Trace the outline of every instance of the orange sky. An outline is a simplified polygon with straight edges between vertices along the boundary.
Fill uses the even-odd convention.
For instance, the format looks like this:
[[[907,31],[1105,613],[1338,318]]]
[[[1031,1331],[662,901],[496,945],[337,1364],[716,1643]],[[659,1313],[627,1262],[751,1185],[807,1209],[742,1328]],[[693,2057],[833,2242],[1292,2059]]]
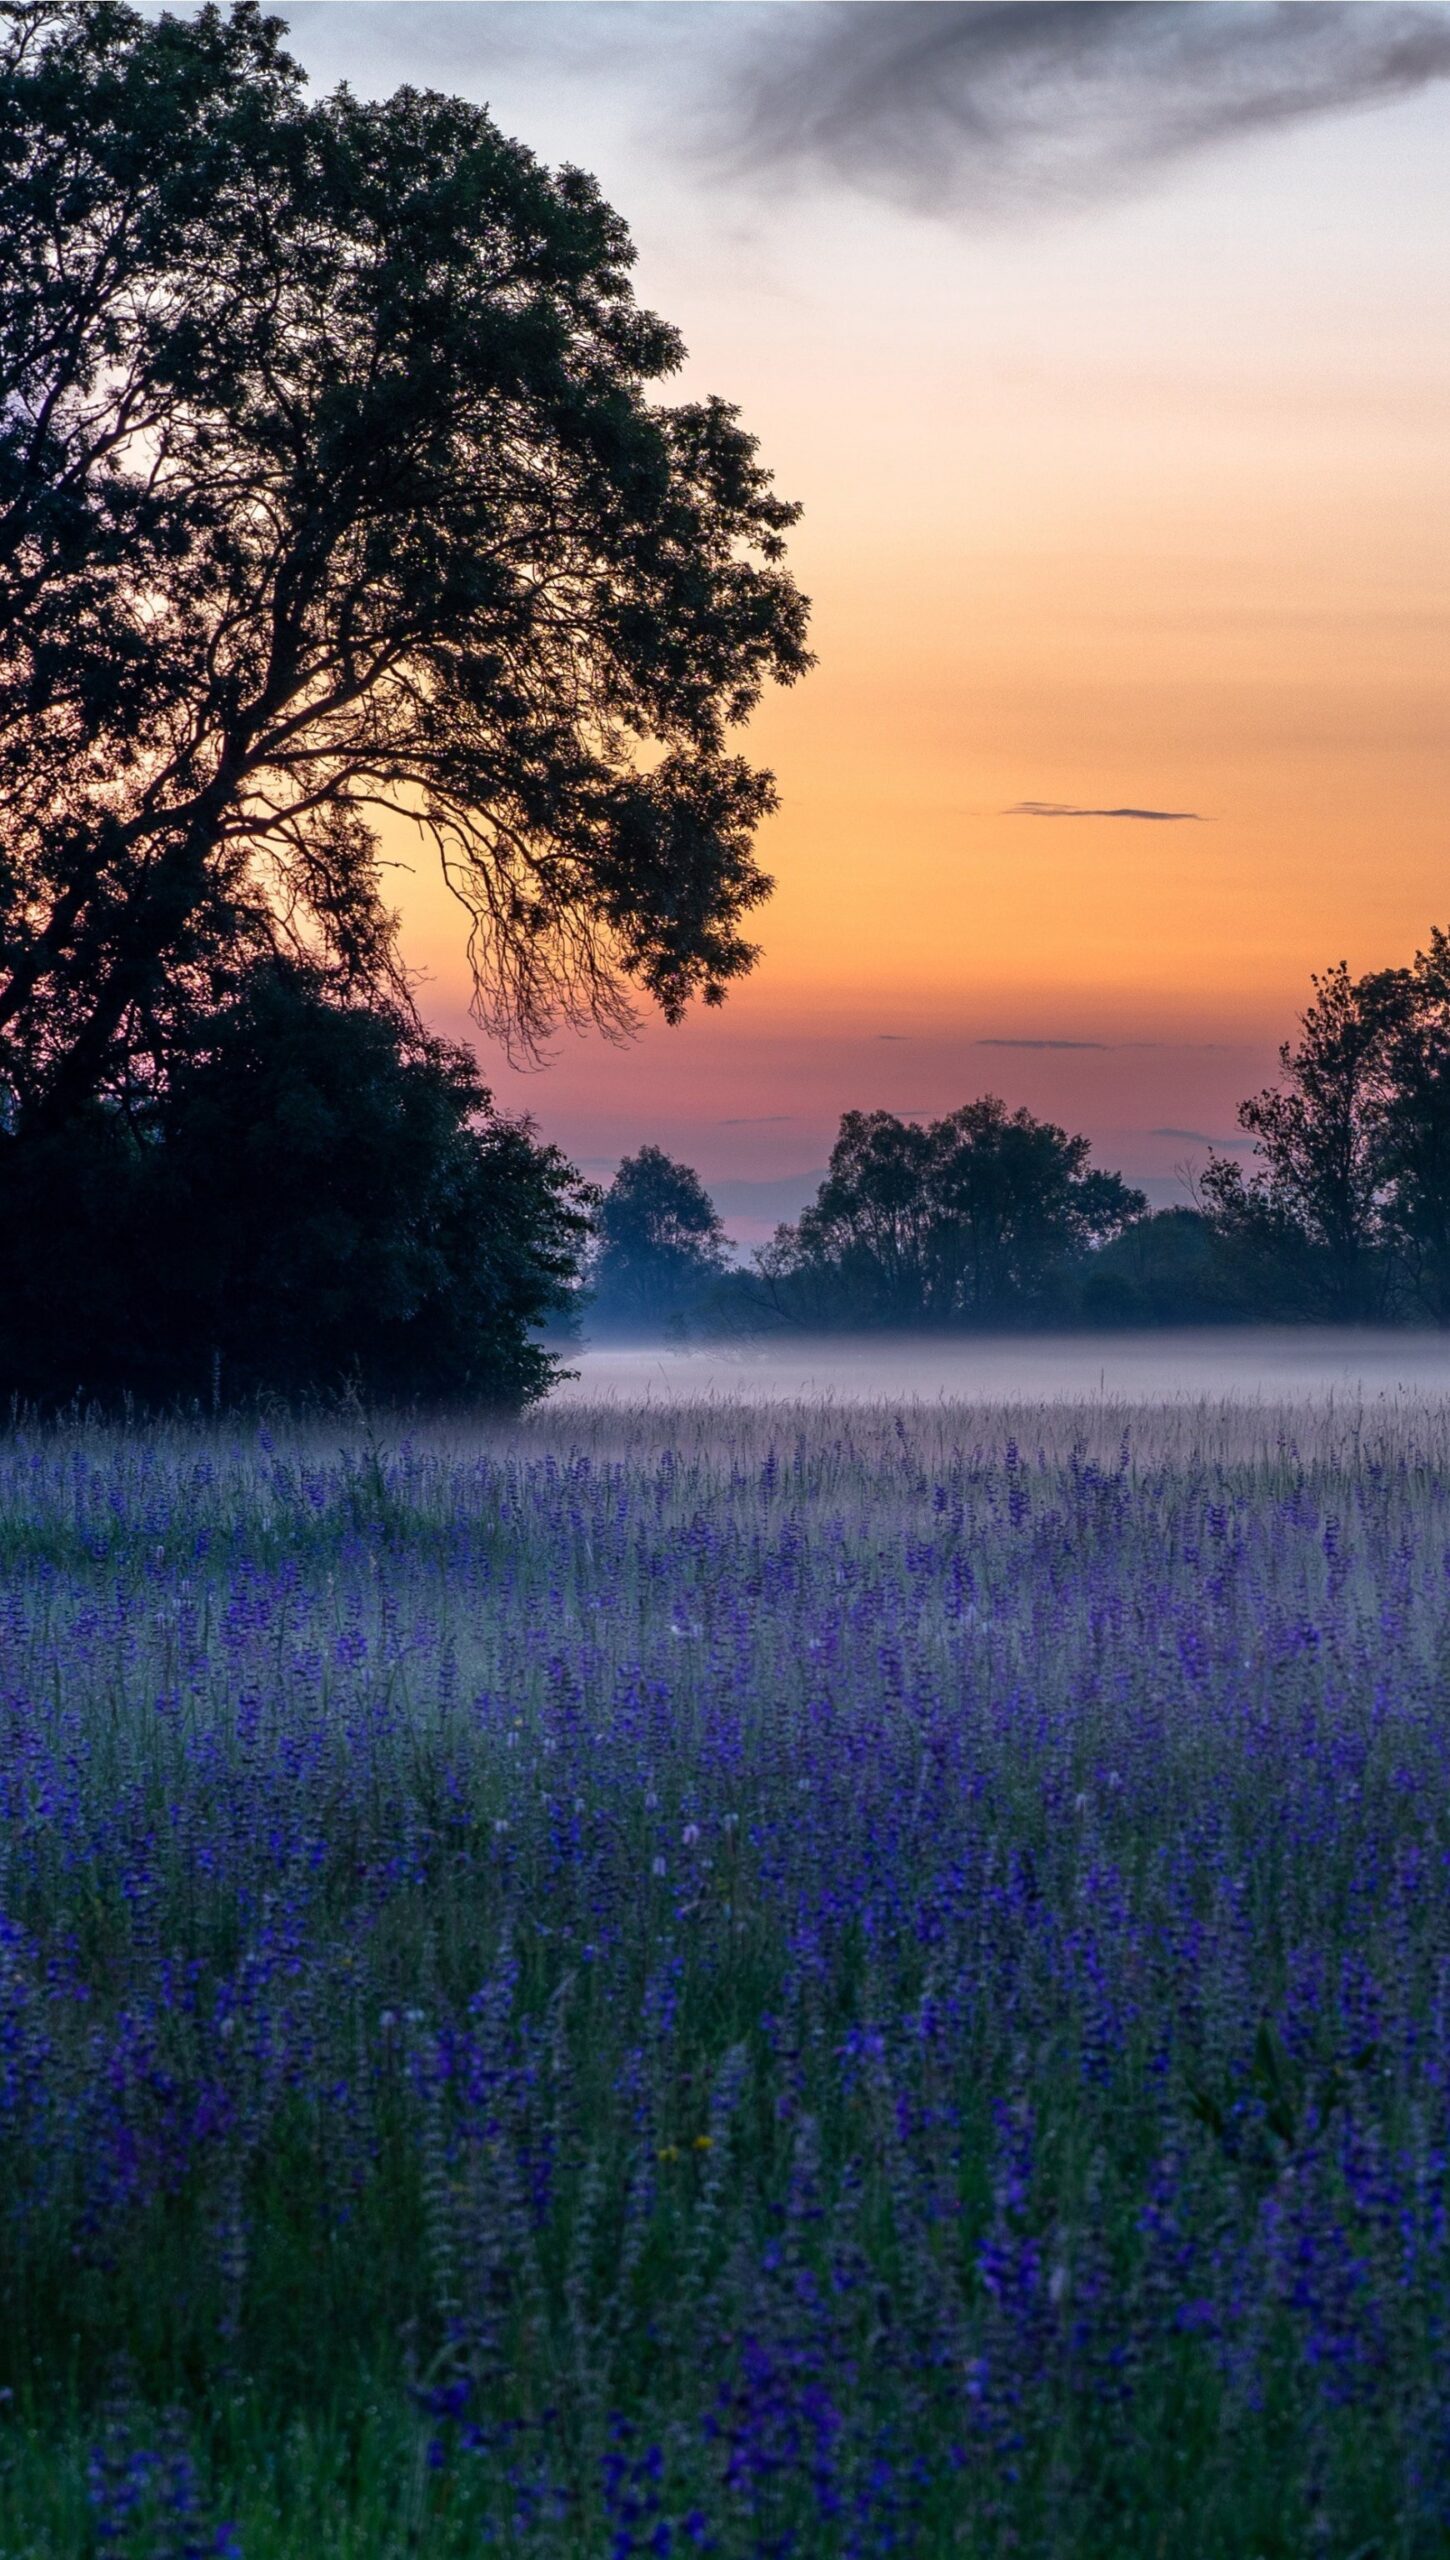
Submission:
[[[793,564],[815,603],[816,674],[762,709],[748,745],[777,772],[784,804],[762,847],[779,887],[759,920],[763,964],[723,1014],[618,1050],[565,1037],[546,1071],[520,1078],[490,1058],[495,1089],[597,1169],[648,1137],[724,1184],[738,1231],[754,1233],[823,1160],[847,1105],[940,1111],[989,1088],[1090,1132],[1106,1160],[1170,1197],[1174,1172],[1233,1130],[1233,1102],[1265,1076],[1317,965],[1389,962],[1450,914],[1450,191],[1444,186],[1450,91],[1238,142],[1166,171],[1119,202],[949,222],[828,187],[762,195],[668,155],[608,88],[488,45],[489,11],[457,8],[427,76],[491,99],[502,121],[545,152],[593,165],[640,241],[640,293],[683,327],[692,352],[687,384],[738,399],[785,491],[805,503]],[[434,883],[404,880],[410,947],[441,1023],[463,1019],[462,934]],[[1006,815],[1025,800],[1199,811],[1192,823]],[[397,13],[336,7],[376,37],[375,86],[403,75],[382,39]]]

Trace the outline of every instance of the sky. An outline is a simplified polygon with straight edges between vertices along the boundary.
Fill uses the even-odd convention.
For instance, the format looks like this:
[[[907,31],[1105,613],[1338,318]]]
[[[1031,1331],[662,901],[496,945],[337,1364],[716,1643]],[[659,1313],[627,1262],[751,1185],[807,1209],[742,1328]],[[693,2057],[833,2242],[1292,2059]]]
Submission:
[[[629,1045],[565,1033],[530,1073],[481,1044],[492,1088],[599,1178],[646,1139],[698,1166],[740,1239],[762,1238],[813,1191],[844,1108],[937,1114],[987,1090],[1090,1135],[1100,1161],[1179,1200],[1210,1145],[1236,1141],[1235,1103],[1267,1080],[1319,967],[1404,961],[1450,910],[1450,8],[1374,0],[1032,0],[765,0],[282,0],[294,50],[317,82],[382,95],[406,79],[468,94],[547,159],[591,168],[635,235],[639,296],[682,329],[690,355],[679,389],[737,401],[783,493],[803,503],[791,564],[813,602],[814,673],[762,705],[745,742],[781,789],[760,850],[778,886],[756,922],[763,958],[721,1012],[643,1026]],[[425,1008],[442,1028],[467,1029],[463,922],[410,838],[388,845]]]

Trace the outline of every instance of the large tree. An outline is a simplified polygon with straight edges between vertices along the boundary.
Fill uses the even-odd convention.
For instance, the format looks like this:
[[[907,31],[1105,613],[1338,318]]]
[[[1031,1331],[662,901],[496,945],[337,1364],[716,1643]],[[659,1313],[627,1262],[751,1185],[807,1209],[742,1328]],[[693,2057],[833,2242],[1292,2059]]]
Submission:
[[[405,88],[385,103],[313,98],[255,6],[152,21],[113,0],[4,0],[0,18],[0,1080],[11,1126],[54,1131],[99,1097],[151,1086],[259,960],[299,955],[345,994],[404,992],[379,861],[378,824],[392,811],[417,825],[462,903],[481,1019],[530,1042],[560,1014],[619,1022],[637,985],[673,1016],[696,994],[713,1003],[753,957],[742,922],[768,888],[751,851],[772,783],[735,753],[730,733],[769,682],[804,668],[804,606],[781,561],[792,509],[776,497],[734,412],[716,400],[665,406],[650,391],[681,359],[677,335],[632,300],[626,229],[579,171],[550,172],[471,104]]]
[[[794,1229],[782,1229],[760,1260],[784,1309],[851,1323],[934,1326],[990,1321],[1044,1310],[1074,1258],[1118,1232],[1147,1209],[1145,1197],[1114,1174],[1091,1168],[1089,1140],[986,1095],[932,1123],[912,1123],[883,1111],[845,1114],[821,1191]]]

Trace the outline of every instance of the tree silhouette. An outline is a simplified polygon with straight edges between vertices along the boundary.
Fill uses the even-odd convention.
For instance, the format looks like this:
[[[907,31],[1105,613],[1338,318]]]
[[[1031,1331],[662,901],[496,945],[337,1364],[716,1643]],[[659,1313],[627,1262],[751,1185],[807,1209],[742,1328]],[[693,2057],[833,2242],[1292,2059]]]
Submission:
[[[1381,1188],[1378,1210],[1381,1239],[1406,1304],[1441,1325],[1450,1323],[1450,935],[1437,927],[1411,967],[1373,973],[1359,982],[1357,1000],[1379,1056],[1375,1144]]]
[[[1212,1222],[1199,1210],[1182,1203],[1136,1218],[1089,1256],[1082,1267],[1076,1308],[1087,1325],[1125,1327],[1188,1326],[1236,1321],[1248,1311],[1236,1290]]]
[[[622,1161],[595,1218],[596,1245],[592,1269],[597,1314],[608,1324],[654,1329],[682,1318],[727,1267],[723,1226],[696,1172],[655,1146],[646,1146]]]
[[[175,1063],[166,1088],[130,1114],[102,1106],[0,1159],[0,1354],[6,1386],[46,1400],[120,1388],[162,1398],[357,1386],[372,1395],[524,1402],[547,1386],[553,1363],[530,1331],[563,1303],[585,1234],[591,1195],[556,1150],[537,1143],[528,1127],[496,1116],[469,1052],[416,1034],[404,1019],[330,1003],[304,971],[268,964],[209,1019],[190,1057]]]
[[[1239,1123],[1253,1139],[1256,1162],[1249,1171],[1231,1158],[1212,1156],[1201,1182],[1202,1202],[1221,1241],[1236,1257],[1243,1296],[1265,1314],[1315,1315],[1349,1323],[1383,1314],[1393,1272],[1385,1249],[1388,1166],[1385,1152],[1386,1064],[1382,1007],[1366,1004],[1364,987],[1342,962],[1313,981],[1314,995],[1302,1018],[1300,1040],[1280,1046],[1281,1087],[1266,1089],[1239,1106]]]
[[[734,412],[716,400],[661,406],[649,390],[681,360],[677,335],[632,300],[626,229],[579,171],[550,172],[465,101],[403,88],[385,103],[309,98],[272,22],[250,5],[155,23],[113,0],[6,0],[0,22],[0,1082],[18,1130],[64,1127],[96,1097],[148,1087],[259,960],[292,956],[349,993],[405,1000],[376,831],[389,811],[417,824],[463,906],[480,1018],[529,1043],[560,1014],[621,1022],[636,984],[674,1017],[694,994],[714,1003],[753,957],[741,925],[767,888],[751,846],[773,786],[729,745],[765,683],[804,668],[804,606],[781,561],[793,509],[777,499]]]
[[[763,1274],[794,1308],[832,1321],[937,1327],[1043,1311],[1070,1260],[1144,1212],[1147,1202],[1116,1175],[1089,1168],[1089,1142],[988,1095],[935,1122],[918,1125],[885,1112],[845,1114],[822,1189],[794,1229],[782,1229],[762,1259]]]

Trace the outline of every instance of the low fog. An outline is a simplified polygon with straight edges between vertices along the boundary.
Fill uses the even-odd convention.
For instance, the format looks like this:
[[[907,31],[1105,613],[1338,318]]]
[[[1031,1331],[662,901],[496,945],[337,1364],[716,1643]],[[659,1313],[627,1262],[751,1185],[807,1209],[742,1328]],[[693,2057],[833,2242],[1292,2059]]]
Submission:
[[[1269,1328],[1121,1334],[966,1337],[805,1337],[739,1346],[588,1346],[568,1356],[570,1371],[548,1401],[682,1404],[715,1397],[739,1403],[827,1400],[858,1404],[885,1401],[1003,1404],[1102,1400],[1117,1405],[1182,1400],[1276,1404],[1450,1399],[1450,1334],[1438,1332]]]

